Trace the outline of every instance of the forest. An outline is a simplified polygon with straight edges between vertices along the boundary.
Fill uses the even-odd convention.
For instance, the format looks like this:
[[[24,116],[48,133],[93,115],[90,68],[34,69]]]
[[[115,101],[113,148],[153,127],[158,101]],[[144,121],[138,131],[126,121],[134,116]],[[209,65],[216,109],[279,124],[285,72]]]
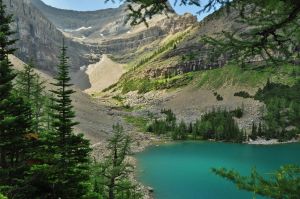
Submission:
[[[183,121],[180,121],[177,125],[177,119],[174,113],[170,110],[162,110],[161,112],[166,115],[166,118],[162,120],[155,119],[152,123],[148,125],[147,131],[154,133],[158,135],[165,135],[169,136],[174,140],[198,139],[207,140],[227,141],[232,142],[236,142],[240,143],[246,140],[247,137],[245,132],[238,127],[233,117],[242,117],[243,113],[242,108],[238,108],[232,111],[228,111],[219,109],[215,110],[215,109],[205,114],[199,119],[196,122],[187,124]]]

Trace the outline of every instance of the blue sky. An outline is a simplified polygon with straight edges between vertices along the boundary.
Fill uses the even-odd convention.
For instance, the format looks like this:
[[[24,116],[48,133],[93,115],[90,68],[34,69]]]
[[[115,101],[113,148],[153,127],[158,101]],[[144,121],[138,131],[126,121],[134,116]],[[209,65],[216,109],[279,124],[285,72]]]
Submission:
[[[104,0],[41,0],[43,1],[47,4],[57,8],[61,8],[65,9],[76,10],[84,11],[91,10],[97,10],[106,8],[110,8],[117,7],[120,5],[119,0],[115,0],[116,3],[110,3],[112,2],[104,3]],[[183,14],[187,12],[191,13],[195,15],[198,10],[199,12],[199,7],[193,6],[182,6],[176,5],[175,9],[178,14]],[[207,15],[209,14],[207,13],[203,13],[205,14],[197,15],[197,16],[199,20],[200,20]],[[174,0],[169,1],[171,2],[172,6],[174,6]],[[208,1],[206,0],[205,0],[203,1]]]

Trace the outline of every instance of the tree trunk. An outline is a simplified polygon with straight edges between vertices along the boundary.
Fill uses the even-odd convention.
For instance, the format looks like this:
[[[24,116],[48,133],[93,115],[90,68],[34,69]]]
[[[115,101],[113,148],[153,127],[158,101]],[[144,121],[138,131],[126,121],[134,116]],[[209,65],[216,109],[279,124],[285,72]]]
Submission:
[[[5,149],[1,148],[0,153],[0,157],[1,155],[0,160],[0,165],[2,169],[6,168],[6,154]]]
[[[115,183],[115,179],[113,178],[111,178],[111,181],[109,187],[109,199],[115,199],[114,192]]]

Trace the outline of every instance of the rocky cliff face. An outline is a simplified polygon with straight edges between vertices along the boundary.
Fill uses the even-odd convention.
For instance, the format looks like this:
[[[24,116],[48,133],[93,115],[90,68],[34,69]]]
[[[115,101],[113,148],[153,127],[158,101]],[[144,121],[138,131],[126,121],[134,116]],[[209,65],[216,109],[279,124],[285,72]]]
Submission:
[[[104,48],[105,52],[114,54],[115,53],[125,53],[129,50],[133,50],[157,40],[165,38],[167,35],[176,33],[180,31],[183,31],[191,26],[197,24],[197,19],[193,15],[187,14],[183,16],[178,16],[174,14],[168,18],[164,16],[160,19],[155,19],[152,21],[150,21],[150,27],[146,28],[143,23],[140,26],[132,28],[131,32],[127,33],[128,34],[118,38],[113,38],[110,40],[104,40],[99,44]]]
[[[133,27],[126,23],[128,12],[126,4],[121,5],[119,8],[85,12],[66,10],[54,8],[45,4],[39,0],[31,0],[32,4],[37,8],[66,36],[77,42],[90,45],[95,46],[103,52],[106,53],[118,55],[124,53],[128,53],[128,50],[135,50],[139,47],[146,45],[156,40],[161,39],[167,35],[181,31],[194,24],[197,23],[197,18],[191,15],[177,16],[171,8],[168,14],[170,17],[163,15],[156,16],[149,21],[149,29],[143,24]]]
[[[212,69],[222,67],[227,63],[230,57],[229,55],[224,55],[218,58],[213,58],[209,55],[214,51],[212,49],[200,42],[204,35],[209,36],[220,37],[219,33],[223,31],[227,31],[232,30],[234,26],[242,27],[236,21],[235,23],[235,19],[238,15],[238,12],[232,10],[230,14],[227,13],[225,9],[222,9],[210,15],[200,22],[195,24],[193,30],[188,35],[186,39],[181,42],[177,43],[176,47],[170,50],[154,61],[141,73],[144,77],[155,78],[164,76],[165,77],[169,77],[185,73],[196,71]],[[178,60],[175,62],[171,62],[168,64],[161,65],[160,62],[166,62],[174,59]],[[180,59],[176,59],[177,56]]]
[[[121,34],[127,32],[132,28],[128,24],[124,24],[126,17],[126,5],[120,6],[119,8],[111,9],[106,9],[95,11],[89,11],[87,12],[58,9],[47,5],[40,0],[31,0],[32,4],[37,8],[58,28],[64,32],[67,32],[74,37],[80,38],[84,36],[85,37],[90,37],[99,38],[102,34],[102,37],[106,37],[111,38],[112,36]]]
[[[24,61],[26,62],[32,58],[37,62],[38,67],[44,70],[51,72],[55,72],[55,67],[58,61],[58,56],[60,48],[64,35],[44,16],[42,12],[32,5],[30,0],[4,0],[5,5],[6,4],[8,12],[14,16],[14,22],[12,25],[13,30],[16,31],[15,37],[18,39],[16,46],[18,49],[16,55]],[[84,56],[89,53],[90,49],[89,47],[73,41],[69,39],[66,39],[66,44],[69,48],[68,55],[70,57],[71,65],[74,69],[76,69],[83,65],[88,63],[88,58]]]

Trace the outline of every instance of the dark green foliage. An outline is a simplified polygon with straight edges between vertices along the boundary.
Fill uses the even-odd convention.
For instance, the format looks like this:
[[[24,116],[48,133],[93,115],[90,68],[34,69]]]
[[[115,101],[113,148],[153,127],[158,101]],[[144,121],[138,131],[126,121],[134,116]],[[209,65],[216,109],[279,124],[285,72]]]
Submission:
[[[28,166],[30,146],[28,142],[31,126],[31,122],[30,118],[31,112],[30,108],[26,102],[21,98],[12,94],[13,85],[12,82],[15,77],[13,72],[11,63],[8,58],[8,55],[14,52],[12,46],[16,41],[10,39],[13,33],[10,29],[10,24],[12,21],[12,16],[5,13],[5,7],[2,0],[0,0],[0,75],[0,192],[10,197],[18,192],[19,186],[23,179]]]
[[[10,94],[12,87],[12,81],[15,77],[15,75],[12,71],[12,67],[10,62],[8,59],[8,55],[13,53],[15,50],[12,46],[15,42],[15,40],[11,40],[9,37],[13,35],[13,33],[10,29],[10,26],[9,26],[12,21],[12,16],[5,13],[5,7],[7,7],[3,4],[2,0],[0,0],[0,47],[1,45],[0,52],[0,72],[1,76],[0,81],[0,100],[6,99]]]
[[[245,98],[252,98],[252,96],[247,92],[245,91],[242,91],[234,93],[234,96],[237,96]]]
[[[31,113],[30,107],[25,103],[24,103],[23,99],[15,96],[10,96],[7,100],[4,107],[1,106],[5,103],[1,103],[0,107],[1,107],[0,116],[3,116],[0,121],[0,129],[1,133],[0,138],[1,155],[0,168],[0,191],[3,186],[9,186],[3,191],[9,196],[17,194],[21,182],[29,165],[28,164],[30,160],[31,149],[30,138],[31,121],[29,117]]]
[[[216,97],[217,100],[219,101],[223,101],[223,97],[222,96],[218,94]]]
[[[129,174],[133,172],[133,166],[126,161],[126,157],[130,154],[130,147],[131,141],[128,135],[124,134],[123,127],[118,124],[113,127],[113,136],[109,139],[109,143],[107,147],[109,153],[105,160],[100,163],[95,165],[95,173],[93,181],[94,185],[94,191],[97,196],[101,198],[108,199],[131,199],[140,198],[141,194],[136,191],[136,185],[132,183],[129,179]]]
[[[176,124],[177,118],[171,110],[162,110],[162,113],[166,114],[166,118],[163,120],[159,120],[155,119],[148,127],[148,131],[159,135],[163,134],[168,135],[175,140],[182,140],[186,139],[190,136],[194,139],[199,138],[206,139],[210,139],[235,142],[243,142],[246,138],[243,131],[239,129],[233,118],[236,114],[239,116],[243,114],[242,108],[238,108],[235,110],[230,112],[221,110],[213,110],[212,112],[208,113],[201,117],[201,120],[198,120],[194,123],[190,123],[188,127],[183,120],[178,124]]]
[[[243,108],[237,107],[239,108],[237,108],[234,110],[229,112],[232,113],[233,116],[237,118],[242,118],[243,116],[243,112],[244,112]]]
[[[254,98],[263,102],[266,104],[266,112],[263,118],[266,127],[261,129],[261,135],[268,139],[272,138],[276,138],[283,141],[285,140],[289,140],[296,136],[300,131],[300,127],[299,123],[300,119],[300,96],[299,92],[300,86],[299,80],[295,85],[291,86],[284,85],[275,83],[268,81],[266,85],[263,89],[259,89]]]
[[[223,97],[219,94],[216,92],[213,93],[217,100],[218,101],[223,101]]]
[[[184,121],[181,121],[180,123],[175,129],[172,133],[172,135],[171,135],[173,140],[184,140],[186,139],[188,134],[187,127]]]
[[[254,122],[252,124],[251,134],[250,137],[252,140],[256,140],[258,135],[257,128]]]
[[[203,132],[199,132],[202,133],[204,139],[209,139],[222,140],[236,142],[241,142],[245,139],[242,131],[240,130],[232,117],[233,117],[231,113],[227,111],[223,110],[216,110],[218,111],[213,110],[212,112],[208,113],[205,114],[201,119],[200,125],[198,129]]]
[[[167,110],[164,109],[160,112],[166,115],[166,118],[163,120],[159,120],[155,119],[153,123],[148,126],[147,131],[152,132],[158,135],[164,134],[171,133],[176,129],[176,119],[177,121],[175,114],[170,110],[171,109]]]
[[[284,199],[282,198],[291,199],[298,199],[300,191],[300,167],[295,165],[288,165],[281,167],[277,172],[271,172],[270,176],[263,176],[258,173],[255,168],[253,169],[251,175],[248,177],[241,176],[240,174],[233,170],[221,169],[213,169],[212,171],[216,174],[234,183],[240,189],[252,192],[253,193],[259,195],[276,199]]]

